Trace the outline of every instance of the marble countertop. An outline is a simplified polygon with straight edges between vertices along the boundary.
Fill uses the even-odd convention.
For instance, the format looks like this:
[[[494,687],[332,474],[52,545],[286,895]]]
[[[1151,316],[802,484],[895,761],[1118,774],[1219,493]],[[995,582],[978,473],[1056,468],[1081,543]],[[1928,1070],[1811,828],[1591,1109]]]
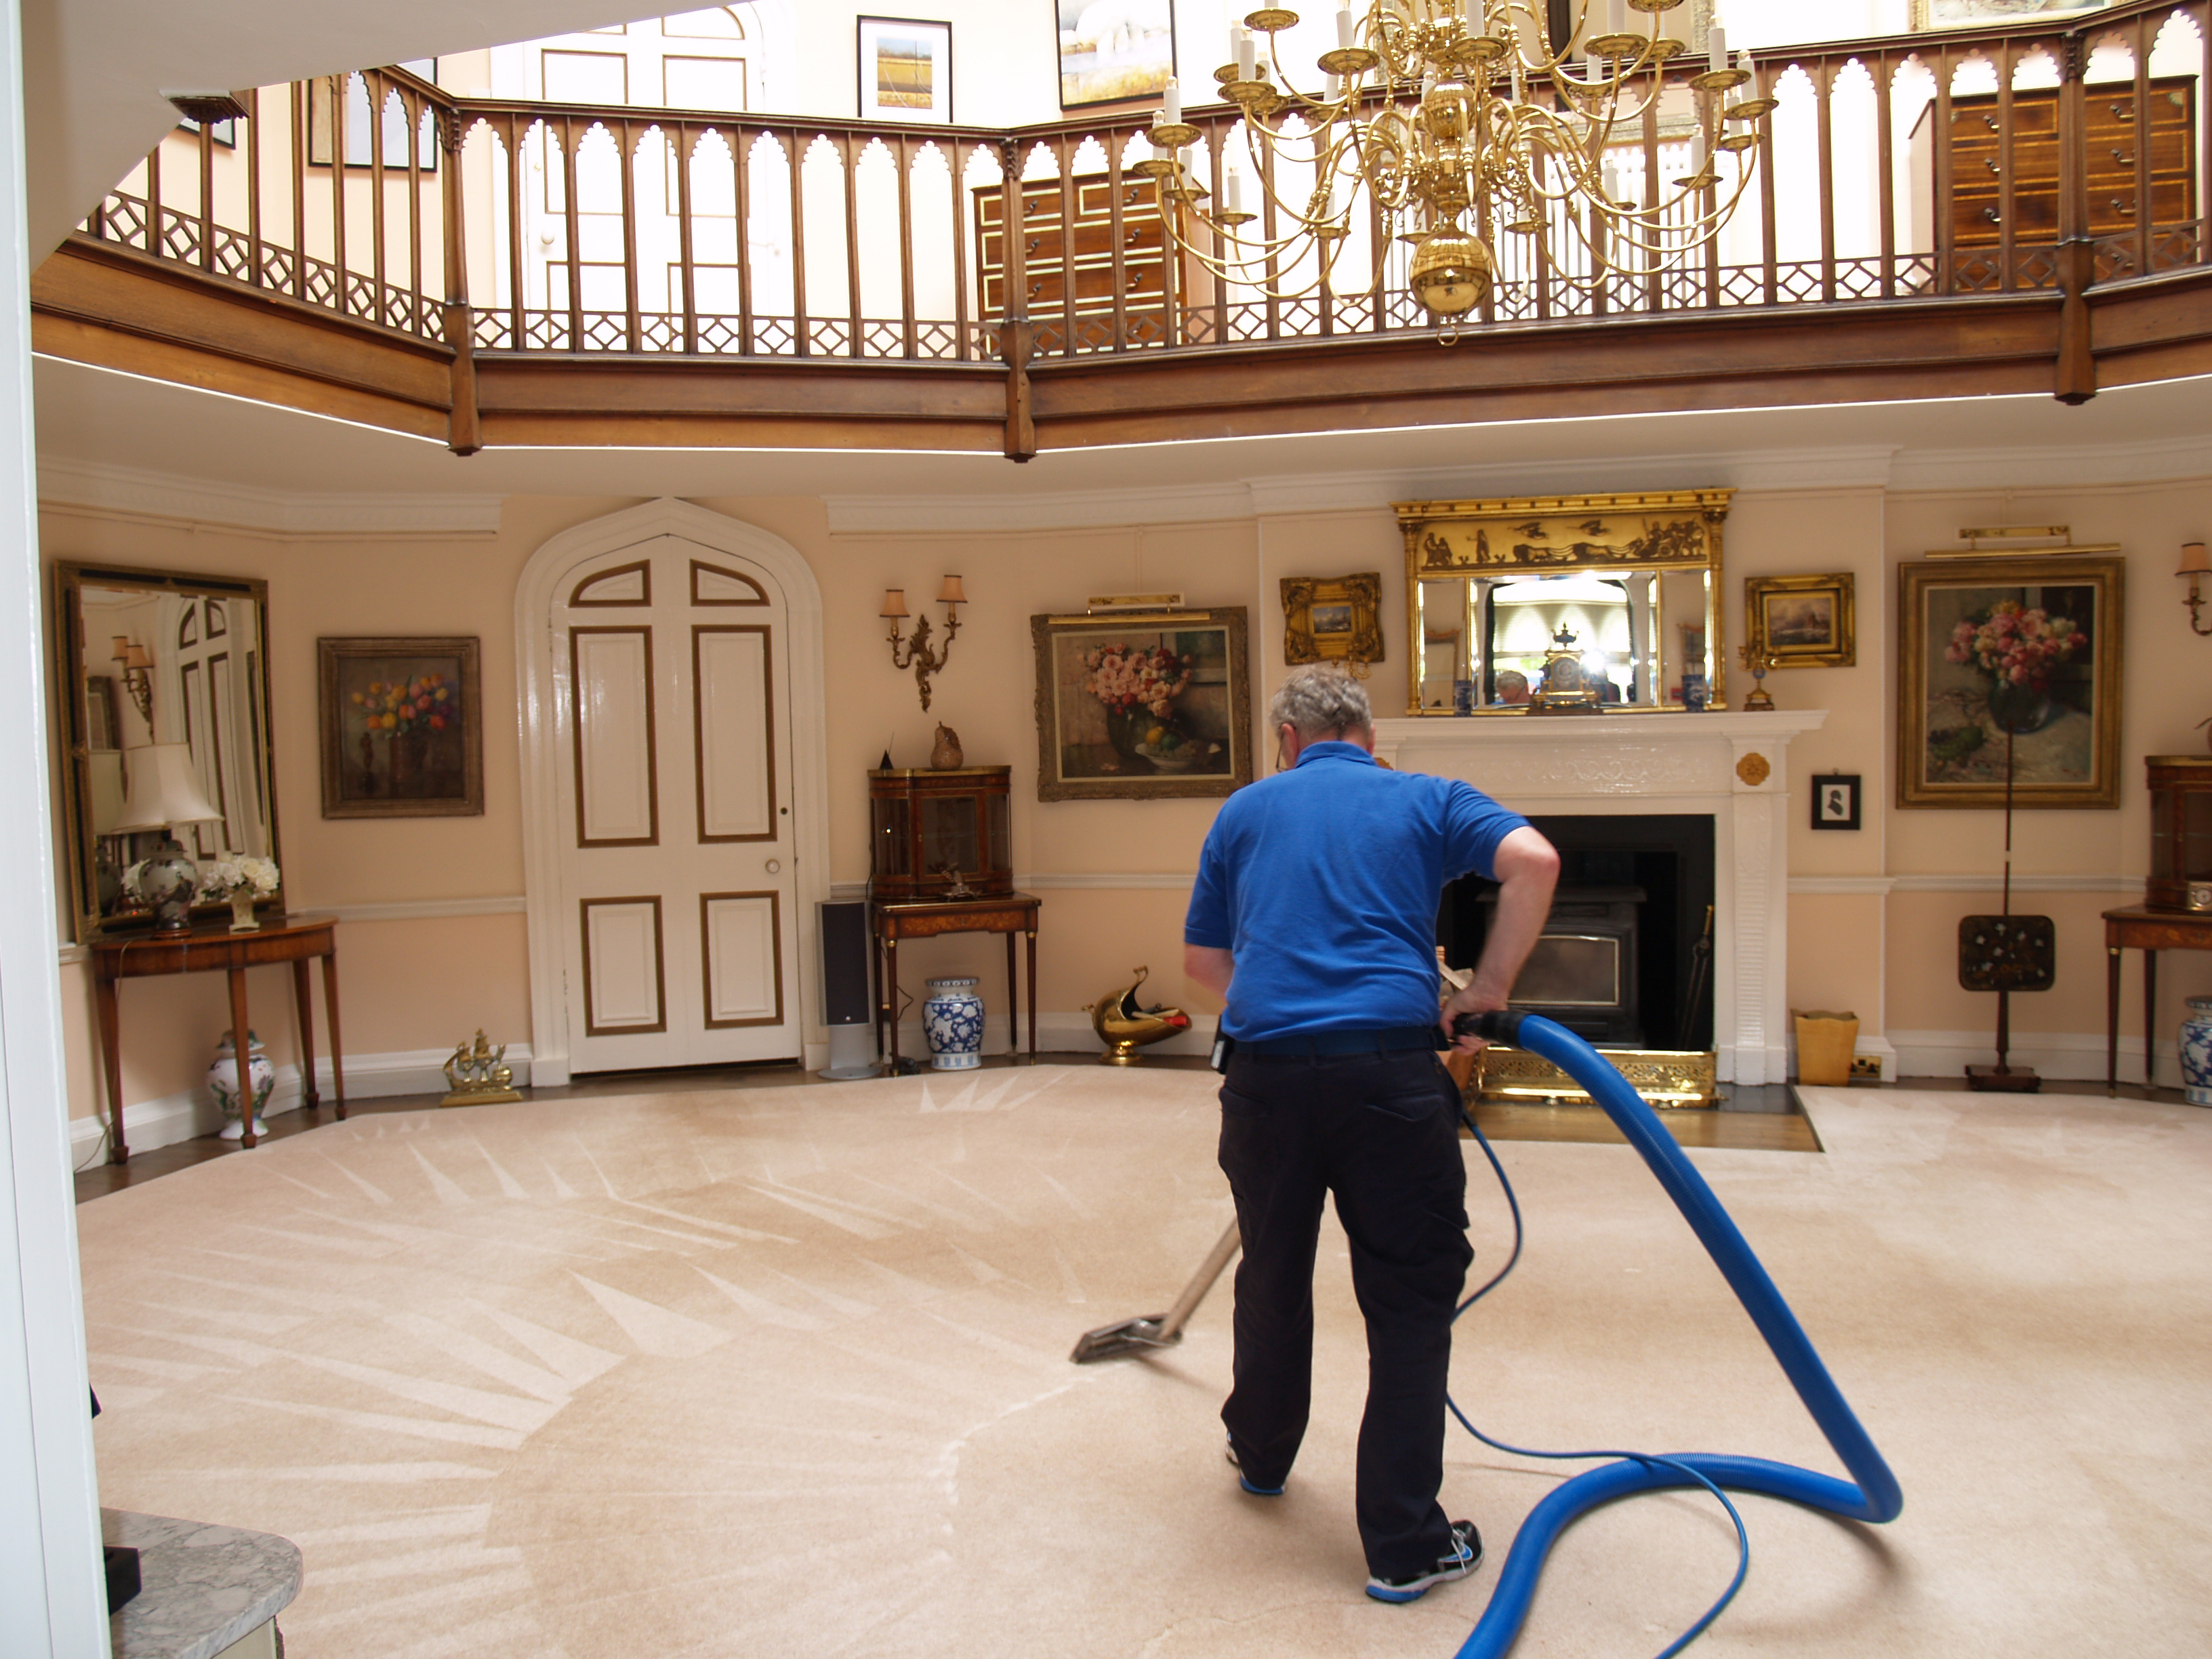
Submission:
[[[282,1537],[203,1522],[102,1509],[103,1542],[135,1547],[141,1552],[142,1589],[110,1620],[114,1659],[211,1659],[289,1605],[301,1586],[303,1564],[298,1547]]]

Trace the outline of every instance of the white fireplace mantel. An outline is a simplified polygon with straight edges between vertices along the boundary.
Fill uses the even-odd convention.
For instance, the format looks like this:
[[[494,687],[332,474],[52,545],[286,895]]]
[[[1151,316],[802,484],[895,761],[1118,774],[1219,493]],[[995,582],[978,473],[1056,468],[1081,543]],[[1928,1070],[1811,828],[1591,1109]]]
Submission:
[[[1714,818],[1715,896],[1714,1031],[1718,1078],[1747,1085],[1784,1081],[1787,1074],[1787,855],[1790,789],[1787,756],[1791,738],[1824,725],[1826,710],[1778,710],[1773,712],[1532,716],[1414,717],[1376,720],[1376,754],[1400,769],[1464,779],[1515,811],[1534,815],[1704,814]]]

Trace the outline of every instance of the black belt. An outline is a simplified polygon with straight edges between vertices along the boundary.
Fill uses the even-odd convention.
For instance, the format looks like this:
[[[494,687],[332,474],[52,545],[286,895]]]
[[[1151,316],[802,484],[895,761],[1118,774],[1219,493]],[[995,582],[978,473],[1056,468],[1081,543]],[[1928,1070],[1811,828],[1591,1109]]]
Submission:
[[[1258,1041],[1236,1040],[1234,1052],[1237,1056],[1261,1058],[1289,1057],[1332,1057],[1386,1052],[1434,1051],[1447,1045],[1439,1026],[1434,1025],[1382,1029],[1330,1030]]]

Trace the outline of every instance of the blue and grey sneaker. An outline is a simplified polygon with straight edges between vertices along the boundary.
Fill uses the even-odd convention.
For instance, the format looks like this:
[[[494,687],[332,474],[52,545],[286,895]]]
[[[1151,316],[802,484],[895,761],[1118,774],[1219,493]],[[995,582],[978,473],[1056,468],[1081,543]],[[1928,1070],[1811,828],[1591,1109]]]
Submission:
[[[1258,1486],[1243,1474],[1232,1441],[1224,1444],[1224,1456],[1231,1466],[1239,1468],[1239,1482],[1242,1488],[1247,1494],[1270,1498],[1282,1495],[1284,1488],[1279,1486],[1271,1488]]]
[[[1370,1597],[1387,1602],[1403,1603],[1417,1600],[1431,1586],[1444,1580],[1467,1577],[1481,1563],[1484,1549],[1474,1522],[1462,1520],[1451,1524],[1452,1548],[1430,1569],[1401,1577],[1370,1577],[1365,1589]]]

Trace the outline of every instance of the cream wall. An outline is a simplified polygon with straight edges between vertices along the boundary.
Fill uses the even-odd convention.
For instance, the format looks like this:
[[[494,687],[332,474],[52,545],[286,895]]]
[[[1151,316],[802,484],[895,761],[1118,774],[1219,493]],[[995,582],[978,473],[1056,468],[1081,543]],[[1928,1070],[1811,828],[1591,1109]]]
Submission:
[[[508,497],[495,531],[475,535],[295,538],[49,505],[41,521],[45,556],[260,577],[270,582],[273,736],[283,861],[293,908],[340,913],[345,1049],[362,1092],[429,1087],[438,1059],[478,1025],[521,1049],[529,1037],[513,604],[523,565],[552,535],[633,503],[614,497]],[[1972,522],[2072,522],[2078,539],[2122,541],[2130,555],[2123,805],[2118,812],[2027,812],[2020,818],[2017,867],[2050,887],[2018,898],[2059,919],[2062,975],[2056,991],[2015,1002],[2019,1048],[2045,1069],[2101,1075],[2104,981],[2100,909],[2137,897],[2148,854],[2141,755],[2195,750],[2199,653],[2170,571],[2180,541],[2203,534],[2212,490],[2203,483],[2021,496],[1894,495],[1876,487],[1740,492],[1727,529],[1728,637],[1741,641],[1742,577],[1849,570],[1857,580],[1856,666],[1777,672],[1768,684],[1783,708],[1827,709],[1827,723],[1792,746],[1790,1003],[1857,1012],[1865,1048],[1897,1045],[1907,1072],[1984,1059],[1994,1004],[1955,988],[1955,921],[1996,896],[1952,889],[1995,874],[2001,853],[1996,813],[1893,810],[1894,567]],[[1047,1046],[1089,1047],[1081,1006],[1147,966],[1150,994],[1209,1015],[1215,1004],[1181,976],[1180,921],[1198,849],[1216,809],[1212,801],[1038,803],[1030,618],[1109,591],[1181,591],[1192,605],[1245,605],[1250,615],[1255,705],[1282,678],[1280,578],[1380,571],[1387,659],[1370,680],[1379,712],[1401,713],[1406,695],[1402,544],[1388,507],[1246,514],[1192,525],[1113,526],[1093,502],[1064,527],[837,533],[822,499],[732,497],[699,503],[784,537],[814,568],[824,600],[832,883],[853,891],[868,875],[866,772],[887,746],[896,764],[923,764],[939,719],[957,731],[971,763],[1012,766],[1014,858],[1020,877],[1045,899],[1038,961]],[[315,638],[381,633],[473,634],[483,641],[486,811],[480,818],[325,821],[319,815]],[[125,1099],[183,1123],[228,1009],[221,979],[202,975],[125,985]],[[972,602],[926,715],[909,674],[893,668],[877,611],[886,586],[923,599],[948,571],[962,574]],[[1002,940],[961,935],[905,946],[902,981],[912,994],[932,972],[977,972],[995,1015],[1004,1012]],[[63,952],[72,1115],[88,1120],[100,1092],[88,969]],[[1829,769],[1864,778],[1864,830],[1812,832],[1803,779]],[[296,1058],[288,975],[273,969],[251,975],[255,1023],[281,1067]],[[2184,995],[2212,991],[2212,963],[2179,953],[2166,957],[2159,1022],[2168,1050]],[[2137,966],[2130,963],[2122,1030],[2140,1031]],[[1748,687],[1732,664],[1731,699]]]

